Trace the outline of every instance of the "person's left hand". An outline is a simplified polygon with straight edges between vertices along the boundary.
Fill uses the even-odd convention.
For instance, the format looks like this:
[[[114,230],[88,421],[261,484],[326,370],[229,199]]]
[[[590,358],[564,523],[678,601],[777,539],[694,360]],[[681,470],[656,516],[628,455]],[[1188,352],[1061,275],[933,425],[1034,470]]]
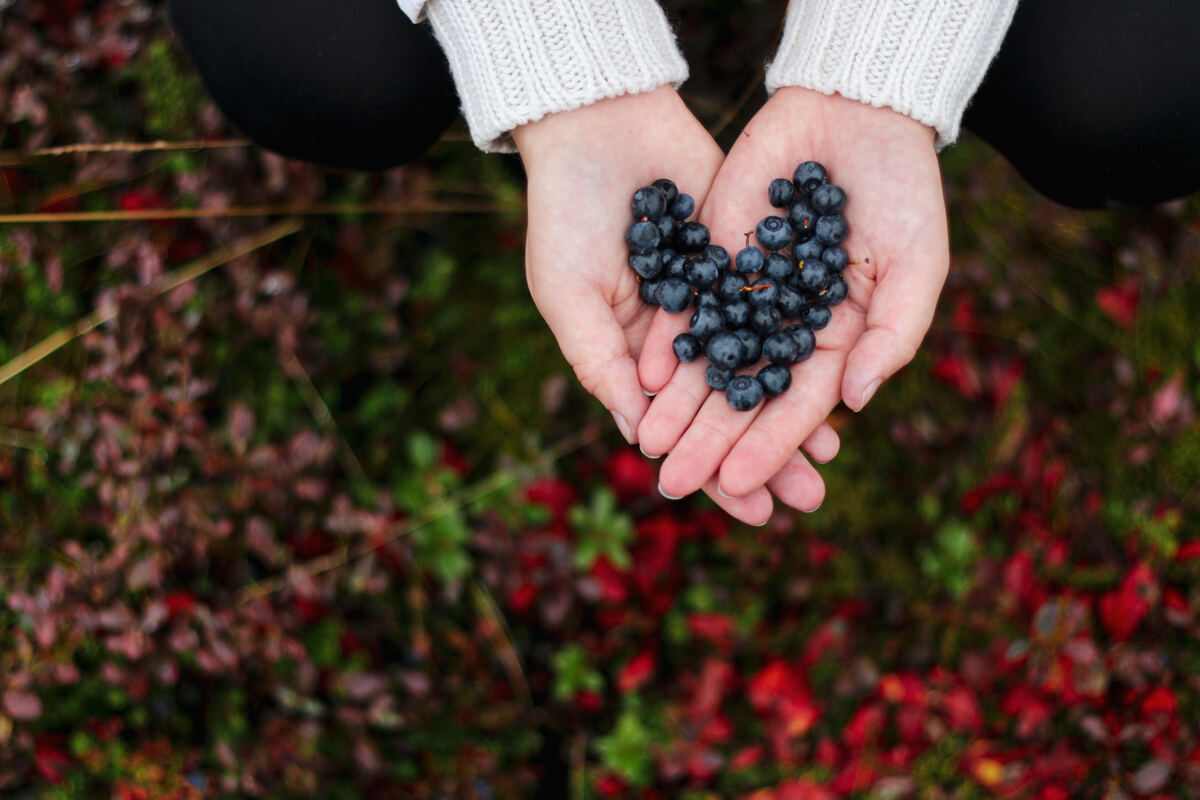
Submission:
[[[779,89],[751,121],[721,166],[700,215],[716,242],[734,254],[746,244],[746,234],[765,216],[780,213],[768,204],[766,188],[773,178],[790,177],[798,163],[813,159],[826,165],[831,181],[845,188],[850,233],[843,246],[856,262],[845,270],[850,297],[834,309],[832,323],[816,335],[817,350],[809,360],[792,366],[792,388],[749,413],[732,410],[722,393],[710,392],[704,382],[704,360],[678,365],[670,343],[687,326],[686,315],[656,314],[638,363],[642,386],[659,391],[637,430],[643,451],[654,455],[668,453],[659,475],[663,492],[682,498],[715,478],[719,494],[739,498],[767,486],[779,500],[801,510],[814,510],[824,498],[823,481],[797,448],[810,437],[835,435],[823,423],[840,399],[855,412],[861,410],[881,383],[912,359],[929,326],[949,265],[946,216],[932,130],[897,112],[799,88]]]

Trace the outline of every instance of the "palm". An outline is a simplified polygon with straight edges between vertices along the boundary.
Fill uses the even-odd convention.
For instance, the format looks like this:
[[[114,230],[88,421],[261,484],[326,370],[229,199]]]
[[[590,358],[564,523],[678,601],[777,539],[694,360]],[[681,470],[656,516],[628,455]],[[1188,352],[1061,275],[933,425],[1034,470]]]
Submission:
[[[669,356],[669,340],[679,331],[680,321],[661,314],[652,325],[641,366],[643,384],[664,387],[638,432],[648,450],[672,453],[662,467],[662,483],[674,491],[691,490],[719,470],[721,488],[736,497],[776,477],[770,485],[782,497],[791,493],[802,506],[812,491],[785,487],[776,473],[796,460],[796,447],[822,422],[841,397],[854,408],[861,407],[864,392],[876,377],[884,379],[910,359],[929,324],[948,264],[946,222],[937,163],[929,131],[896,113],[799,89],[782,89],[761,109],[730,152],[714,182],[701,215],[717,242],[734,251],[745,245],[746,234],[760,218],[775,212],[767,203],[765,187],[775,177],[789,176],[799,161],[821,160],[850,198],[845,214],[852,230],[843,247],[856,262],[846,270],[850,298],[836,309],[830,326],[817,335],[818,350],[810,360],[793,367],[793,385],[786,394],[750,413],[733,412],[720,396],[704,392],[702,369],[675,367]]]

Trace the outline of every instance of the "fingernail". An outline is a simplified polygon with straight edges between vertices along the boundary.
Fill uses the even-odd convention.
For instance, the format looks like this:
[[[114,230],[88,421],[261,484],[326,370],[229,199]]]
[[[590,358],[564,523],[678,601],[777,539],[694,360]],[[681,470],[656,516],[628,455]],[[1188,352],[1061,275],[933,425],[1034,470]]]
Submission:
[[[810,514],[815,513],[823,504],[823,500],[814,507],[813,508],[803,512],[803,513]]]
[[[617,412],[612,412],[614,420],[619,430],[628,443],[633,444],[635,441],[630,425],[623,415]]]
[[[724,492],[719,483],[716,488],[717,494],[726,499],[730,499],[730,500],[734,499],[733,497]]]
[[[652,397],[656,396],[657,392],[652,392],[647,390],[643,388],[642,390],[644,394],[648,397]]]
[[[680,500],[682,497],[676,497],[669,494],[665,491],[659,482],[658,487],[659,493],[665,498],[673,501]]]
[[[646,452],[639,442],[638,447],[641,453],[647,458],[655,460],[661,458],[661,454],[659,455],[652,455]]]
[[[861,403],[858,410],[861,411],[872,398],[882,382],[882,378],[877,378],[867,386],[863,393]]]

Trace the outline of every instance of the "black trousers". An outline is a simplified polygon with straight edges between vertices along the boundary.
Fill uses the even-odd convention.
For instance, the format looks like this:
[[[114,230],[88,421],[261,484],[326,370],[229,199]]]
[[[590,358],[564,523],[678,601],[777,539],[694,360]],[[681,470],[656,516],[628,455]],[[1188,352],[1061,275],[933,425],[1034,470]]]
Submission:
[[[964,125],[998,149],[1037,189],[1060,203],[1080,207],[1150,204],[1200,191],[1200,3],[1195,0],[1021,0],[1001,49],[964,117]],[[420,157],[452,121],[458,105],[444,57],[426,25],[412,25],[392,0],[169,0],[170,16],[216,102],[238,128],[263,146],[288,156],[337,167],[382,169]]]

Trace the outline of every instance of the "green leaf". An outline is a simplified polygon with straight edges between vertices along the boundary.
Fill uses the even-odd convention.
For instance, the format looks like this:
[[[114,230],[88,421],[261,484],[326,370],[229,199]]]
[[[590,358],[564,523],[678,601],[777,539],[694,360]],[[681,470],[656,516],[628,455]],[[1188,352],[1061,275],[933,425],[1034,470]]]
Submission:
[[[582,571],[588,571],[600,556],[605,556],[619,569],[628,569],[631,564],[631,558],[627,545],[634,539],[632,519],[618,509],[614,493],[605,486],[594,490],[589,506],[576,505],[570,509],[569,520],[576,533],[576,548],[573,561],[576,568]]]
[[[603,764],[634,786],[647,786],[652,779],[653,755],[652,748],[654,737],[650,729],[644,725],[635,708],[629,707],[623,709],[612,732],[596,741],[595,748]]]

